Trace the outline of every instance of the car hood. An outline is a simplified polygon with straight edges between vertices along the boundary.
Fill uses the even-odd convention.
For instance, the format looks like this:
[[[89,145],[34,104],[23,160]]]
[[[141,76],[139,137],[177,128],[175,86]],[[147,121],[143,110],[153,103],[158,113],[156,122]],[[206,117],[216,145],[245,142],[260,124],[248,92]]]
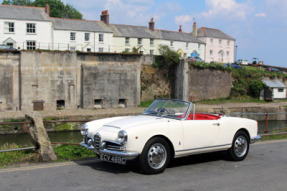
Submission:
[[[117,120],[103,125],[103,128],[107,127],[121,129],[125,129],[129,128],[134,127],[145,125],[158,123],[163,121],[164,120],[169,120],[169,119],[156,116],[152,116],[140,115],[139,116],[135,116],[122,119]]]

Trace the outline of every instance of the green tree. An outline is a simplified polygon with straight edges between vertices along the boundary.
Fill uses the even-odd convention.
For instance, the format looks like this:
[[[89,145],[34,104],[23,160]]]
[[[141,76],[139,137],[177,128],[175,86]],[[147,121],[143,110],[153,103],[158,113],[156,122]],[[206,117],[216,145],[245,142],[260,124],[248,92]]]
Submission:
[[[174,65],[179,63],[180,57],[180,55],[175,51],[171,50],[168,46],[164,45],[160,45],[159,48],[159,52],[161,56],[159,57],[155,57],[155,61],[154,65],[159,68],[169,68]]]
[[[45,7],[48,3],[50,7],[50,16],[52,17],[63,18],[78,19],[82,19],[82,14],[71,5],[69,4],[65,4],[60,0],[37,0],[33,1],[29,0],[4,0],[1,4],[14,5],[28,6]]]

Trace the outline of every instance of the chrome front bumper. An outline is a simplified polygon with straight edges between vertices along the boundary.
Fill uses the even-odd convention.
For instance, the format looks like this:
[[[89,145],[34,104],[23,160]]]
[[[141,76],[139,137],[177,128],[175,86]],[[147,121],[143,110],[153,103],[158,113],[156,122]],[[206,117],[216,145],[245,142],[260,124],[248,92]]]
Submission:
[[[260,135],[255,136],[257,137],[252,137],[251,140],[251,144],[256,143],[254,142],[260,141],[261,137]]]
[[[103,154],[106,155],[117,156],[126,158],[128,160],[132,160],[138,157],[139,155],[139,153],[135,152],[130,152],[116,151],[104,149],[100,149],[99,151],[99,155]],[[88,149],[93,150],[94,150],[94,146],[91,145],[91,146],[88,145],[83,142],[81,143],[80,144],[80,145]]]

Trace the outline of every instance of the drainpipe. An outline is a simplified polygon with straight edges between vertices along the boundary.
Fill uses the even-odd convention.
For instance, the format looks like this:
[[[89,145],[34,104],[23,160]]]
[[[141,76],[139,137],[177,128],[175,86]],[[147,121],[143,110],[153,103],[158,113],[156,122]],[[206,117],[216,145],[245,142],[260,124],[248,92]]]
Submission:
[[[22,108],[21,110],[22,101],[21,103],[22,88],[21,69],[21,57],[22,53],[20,50],[19,59],[18,74],[18,78],[19,92],[18,91],[19,97],[18,95],[19,99],[19,109],[21,112]]]

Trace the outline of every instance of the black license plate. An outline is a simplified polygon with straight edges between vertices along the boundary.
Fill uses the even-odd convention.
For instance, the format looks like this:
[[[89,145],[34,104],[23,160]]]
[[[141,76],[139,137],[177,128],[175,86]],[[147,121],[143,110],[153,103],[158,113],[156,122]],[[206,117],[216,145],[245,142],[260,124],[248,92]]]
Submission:
[[[126,163],[126,159],[125,157],[115,156],[103,154],[100,155],[100,160],[114,163],[125,165]]]

